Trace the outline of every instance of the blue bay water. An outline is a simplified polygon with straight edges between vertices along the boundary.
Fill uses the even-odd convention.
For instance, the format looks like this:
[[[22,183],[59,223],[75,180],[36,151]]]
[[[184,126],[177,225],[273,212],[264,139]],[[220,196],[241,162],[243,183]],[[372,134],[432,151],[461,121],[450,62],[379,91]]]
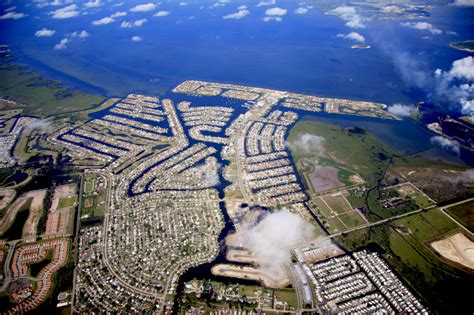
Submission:
[[[127,10],[142,1],[129,1],[120,7],[104,6],[86,11],[77,17],[61,20],[51,18],[50,12],[61,7],[40,8],[18,1],[16,11],[28,14],[26,18],[15,20],[0,20],[1,41],[9,45],[18,60],[51,77],[62,80],[72,87],[111,96],[124,96],[131,92],[140,92],[153,95],[162,95],[184,80],[195,79],[247,85],[318,95],[383,102],[387,104],[402,103],[411,104],[425,99],[429,92],[414,87],[401,71],[396,56],[403,55],[413,61],[408,68],[409,72],[420,71],[430,77],[438,67],[448,71],[453,61],[469,55],[448,46],[451,41],[472,39],[474,10],[456,8],[447,6],[435,9],[426,21],[443,30],[443,35],[433,36],[428,33],[401,26],[399,20],[366,21],[366,28],[355,30],[365,37],[370,49],[351,49],[352,42],[336,36],[341,33],[346,34],[354,30],[345,26],[345,21],[313,9],[303,16],[292,13],[299,3],[292,1],[282,0],[276,5],[289,10],[282,21],[265,23],[262,18],[267,7],[255,8],[255,2],[245,1],[230,2],[223,7],[209,9],[213,1],[190,1],[188,6],[180,6],[177,1],[165,1],[152,12],[132,13]],[[431,146],[429,139],[430,133],[413,125],[402,136],[417,140],[418,144],[408,141],[397,143],[397,132],[403,129],[407,123],[366,124],[377,134],[382,134],[382,139],[405,153]],[[108,25],[94,26],[90,23],[118,11],[127,11],[127,15]],[[251,13],[241,20],[225,20],[223,16],[237,11],[237,7],[246,4]],[[121,21],[132,21],[145,18],[149,20],[142,27],[120,28]],[[57,32],[51,37],[36,37],[34,32],[43,28],[53,29]],[[54,45],[67,36],[70,40],[66,49],[55,50]],[[71,38],[69,34],[84,30],[90,34],[87,38]],[[171,11],[169,16],[158,18],[152,16],[158,9]],[[141,36],[142,42],[132,42],[132,36]],[[456,32],[451,36],[447,31]]]
[[[232,2],[223,7],[210,9],[211,1],[190,2],[189,6],[180,6],[175,2],[164,2],[157,10],[170,10],[170,16],[158,18],[152,16],[153,12],[131,13],[109,25],[93,26],[91,22],[118,11],[125,11],[139,1],[131,1],[118,8],[104,7],[97,11],[91,10],[87,14],[63,20],[52,19],[49,12],[59,7],[39,8],[18,4],[18,11],[24,11],[30,16],[16,21],[1,21],[2,39],[13,48],[19,60],[79,87],[82,81],[98,88],[106,95],[123,96],[132,91],[160,94],[183,80],[194,79],[243,84],[312,94],[378,101],[390,104],[397,102],[413,103],[423,97],[405,85],[384,47],[392,45],[415,56],[421,55],[428,71],[433,71],[438,67],[448,68],[452,61],[466,55],[447,46],[454,37],[448,34],[421,41],[422,32],[400,27],[400,21],[369,21],[366,29],[356,30],[366,37],[371,49],[350,49],[352,41],[337,38],[337,34],[351,32],[342,20],[313,9],[303,16],[291,13],[298,4],[292,1],[279,1],[278,6],[289,9],[282,22],[263,22],[264,10],[269,7],[256,8],[253,2]],[[447,8],[433,13],[432,20],[442,24],[443,28],[458,32],[458,37],[465,36],[467,22],[461,23],[455,17],[463,13],[458,9]],[[86,39],[73,38],[64,50],[53,50],[54,45],[67,34],[85,29],[90,35]],[[237,11],[237,6],[247,4],[251,13],[241,20],[225,20],[221,16]],[[149,21],[142,26],[128,29],[119,27],[122,20],[130,21],[144,18]],[[44,27],[57,30],[53,37],[34,37],[35,31]],[[141,42],[131,42],[132,35],[144,38]]]

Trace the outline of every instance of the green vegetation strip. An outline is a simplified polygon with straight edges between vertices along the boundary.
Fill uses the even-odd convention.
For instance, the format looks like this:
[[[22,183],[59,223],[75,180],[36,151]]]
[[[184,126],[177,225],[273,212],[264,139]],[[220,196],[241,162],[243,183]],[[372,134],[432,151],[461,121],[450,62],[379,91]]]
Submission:
[[[90,94],[70,89],[59,82],[45,78],[34,72],[26,66],[7,63],[2,63],[0,66],[0,96],[6,98],[16,101],[18,105],[0,105],[0,110],[23,108],[23,114],[39,116],[46,116],[88,109],[103,102],[104,98],[100,95]]]

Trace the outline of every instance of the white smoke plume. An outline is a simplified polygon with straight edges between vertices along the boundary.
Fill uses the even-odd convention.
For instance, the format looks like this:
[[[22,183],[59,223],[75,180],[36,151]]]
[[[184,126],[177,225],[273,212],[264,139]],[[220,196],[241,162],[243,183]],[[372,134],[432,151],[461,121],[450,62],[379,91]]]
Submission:
[[[282,209],[281,211],[268,214],[259,222],[255,225],[247,227],[237,232],[235,237],[251,251],[260,263],[259,268],[267,273],[279,269],[283,264],[291,262],[291,248],[300,243],[311,239],[315,236],[313,226],[298,215]]]
[[[416,110],[414,106],[408,105],[399,104],[395,104],[393,105],[388,107],[388,111],[393,114],[399,117],[410,117],[415,110]]]
[[[417,57],[410,54],[406,52],[395,51],[389,52],[390,56],[393,60],[394,65],[400,74],[404,82],[411,87],[414,87],[426,90],[429,89],[430,84],[433,79],[429,72],[426,70],[424,60],[421,60]]]
[[[24,128],[29,131],[34,130],[38,132],[44,134],[48,133],[47,134],[51,133],[52,129],[52,121],[49,119],[39,119],[25,126]]]
[[[295,141],[286,143],[289,148],[299,151],[305,154],[313,154],[319,156],[324,155],[325,150],[324,146],[325,138],[323,137],[306,133],[298,136],[298,139]]]
[[[447,177],[448,180],[455,183],[460,183],[473,184],[474,182],[474,169],[469,169],[453,177],[454,176],[451,176]]]
[[[194,168],[194,172],[198,175],[203,186],[208,187],[212,187],[220,184],[219,173],[221,170],[221,166],[214,157],[211,157],[206,160],[205,164],[200,165]]]
[[[437,145],[446,150],[454,152],[455,154],[459,156],[460,154],[460,145],[457,141],[441,136],[433,136],[430,140],[432,144],[433,144]]]

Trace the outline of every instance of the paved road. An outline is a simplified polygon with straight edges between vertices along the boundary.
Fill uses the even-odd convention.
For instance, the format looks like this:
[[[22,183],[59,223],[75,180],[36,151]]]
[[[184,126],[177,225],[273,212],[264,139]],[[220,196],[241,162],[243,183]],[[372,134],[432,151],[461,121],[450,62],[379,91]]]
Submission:
[[[466,202],[473,201],[474,199],[474,198],[469,198],[471,199],[468,199],[458,202],[442,207],[440,209],[446,216],[471,236],[474,236],[474,233],[473,233],[468,229],[460,223],[446,211],[447,208],[455,206]]]
[[[473,234],[469,231],[457,221],[444,211],[447,208],[460,204],[470,201],[474,200],[474,198],[471,198],[464,200],[439,208],[435,205],[399,215],[375,222],[367,224],[341,232],[327,236],[332,238],[347,233],[374,226],[382,224],[387,222],[416,214],[426,210],[430,210],[436,208],[440,209],[440,210],[458,225],[468,232],[471,236]]]
[[[416,214],[424,211],[432,209],[437,207],[434,205],[429,207],[420,209],[403,214],[395,216],[375,222],[365,224],[358,227],[352,228],[345,231],[329,235],[328,238],[332,238],[338,236],[339,236],[345,233],[349,233],[355,231],[382,224],[391,221]]]
[[[21,239],[17,240],[16,240],[8,242],[9,248],[8,247],[8,252],[4,262],[4,275],[3,284],[1,288],[0,287],[0,292],[4,291],[4,290],[10,282],[12,280],[11,277],[11,267],[10,269],[11,264],[11,260],[13,256],[15,249],[17,243],[21,241]]]
[[[298,276],[296,275],[292,265],[289,263],[284,265],[286,272],[289,277],[293,287],[295,290],[297,297],[297,313],[300,314],[300,311],[303,307],[304,302],[303,299],[302,285],[298,279]]]
[[[76,210],[77,212],[77,216],[75,224],[76,228],[74,237],[73,239],[75,251],[75,256],[74,260],[75,266],[73,273],[73,287],[72,291],[73,295],[71,306],[72,310],[74,314],[75,309],[75,305],[74,300],[75,302],[76,286],[77,272],[77,268],[79,253],[79,239],[80,221],[82,202],[82,197],[84,189],[84,175],[85,174],[81,173],[77,175],[79,175],[81,180],[80,181],[79,189],[78,194],[79,194],[78,205]]]

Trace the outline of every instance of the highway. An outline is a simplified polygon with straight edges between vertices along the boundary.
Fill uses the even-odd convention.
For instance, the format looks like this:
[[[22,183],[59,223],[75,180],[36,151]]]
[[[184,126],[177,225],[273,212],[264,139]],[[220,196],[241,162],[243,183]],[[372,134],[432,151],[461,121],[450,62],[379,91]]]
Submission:
[[[470,198],[470,199],[465,200],[448,205],[449,206],[440,207],[440,210],[451,220],[462,229],[467,233],[472,236],[474,236],[474,233],[473,233],[468,229],[460,223],[454,218],[445,210],[450,207],[451,207],[467,202],[473,201],[474,199],[474,198]]]
[[[434,205],[429,207],[420,209],[403,214],[394,216],[389,218],[374,222],[365,224],[354,228],[351,228],[345,231],[329,235],[328,238],[333,238],[339,236],[343,234],[352,232],[370,227],[375,226],[391,221],[416,214],[425,211],[435,208],[436,208],[436,205]]]

